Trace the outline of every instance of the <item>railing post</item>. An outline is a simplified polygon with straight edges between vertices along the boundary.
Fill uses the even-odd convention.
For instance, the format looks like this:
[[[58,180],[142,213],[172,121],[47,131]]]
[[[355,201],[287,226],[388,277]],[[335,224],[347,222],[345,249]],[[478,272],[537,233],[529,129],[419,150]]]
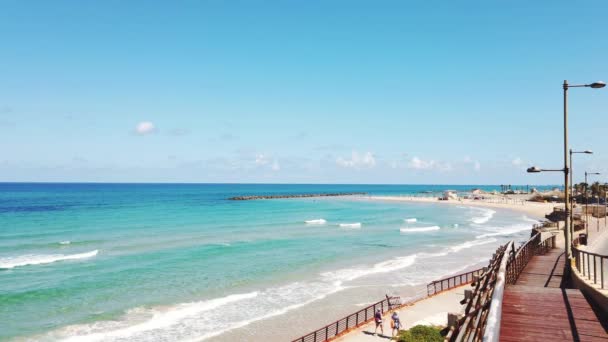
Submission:
[[[587,265],[588,271],[587,269],[588,276],[587,276],[590,280],[591,275],[590,274],[590,263],[589,258],[590,260],[590,254],[586,253],[587,255]]]
[[[597,278],[596,280],[597,276],[596,278],[597,273],[596,266],[596,257],[597,256],[593,255],[593,259],[594,273],[593,277],[594,279],[594,284],[596,284]]]
[[[601,257],[600,260],[601,276],[601,288],[604,289],[604,276],[603,259],[605,258]]]

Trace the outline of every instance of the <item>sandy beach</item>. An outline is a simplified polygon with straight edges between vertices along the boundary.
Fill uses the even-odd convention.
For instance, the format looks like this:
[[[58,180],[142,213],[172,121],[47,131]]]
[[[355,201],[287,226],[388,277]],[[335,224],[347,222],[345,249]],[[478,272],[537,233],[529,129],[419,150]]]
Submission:
[[[464,295],[464,290],[470,286],[465,285],[419,301],[412,305],[397,310],[404,329],[408,329],[416,325],[447,325],[447,312],[462,313],[463,307],[460,303]],[[524,197],[512,198],[505,200],[497,196],[482,200],[465,199],[441,201],[436,198],[426,197],[382,196],[371,196],[368,200],[380,201],[436,203],[440,205],[463,205],[512,210],[521,212],[536,219],[544,219],[545,214],[551,213],[553,207],[560,205],[555,203],[547,203],[527,202]],[[354,330],[335,340],[337,341],[351,342],[377,341],[383,337],[387,338],[391,337],[390,322],[392,311],[384,314],[384,336],[374,335],[375,324],[372,322]]]
[[[421,197],[399,196],[371,196],[366,198],[370,200],[381,201],[404,202],[436,203],[439,205],[461,205],[512,210],[522,212],[536,219],[544,219],[545,215],[553,211],[553,207],[561,205],[558,203],[549,203],[531,202],[527,201],[528,195],[524,195],[509,197],[506,201],[502,196],[491,196],[482,200],[465,199],[451,200],[439,200],[435,197]]]

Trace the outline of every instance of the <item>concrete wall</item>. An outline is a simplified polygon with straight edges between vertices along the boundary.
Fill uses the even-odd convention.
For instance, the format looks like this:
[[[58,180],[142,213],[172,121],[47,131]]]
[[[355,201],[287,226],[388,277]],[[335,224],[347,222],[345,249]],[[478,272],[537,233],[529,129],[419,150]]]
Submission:
[[[572,277],[573,285],[580,290],[590,298],[597,306],[603,310],[605,314],[608,314],[608,289],[602,290],[600,286],[587,279],[582,274],[577,271],[576,267],[572,267]]]

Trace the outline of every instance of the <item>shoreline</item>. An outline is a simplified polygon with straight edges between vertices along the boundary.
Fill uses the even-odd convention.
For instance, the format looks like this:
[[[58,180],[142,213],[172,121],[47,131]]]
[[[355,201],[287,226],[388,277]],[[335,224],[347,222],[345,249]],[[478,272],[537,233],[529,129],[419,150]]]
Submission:
[[[385,323],[384,336],[391,336],[391,331],[389,323],[392,312],[398,312],[405,331],[418,324],[429,325],[447,325],[447,312],[461,313],[464,307],[459,303],[464,295],[464,291],[467,287],[463,285],[436,295],[419,300],[412,305],[389,311],[382,316]],[[442,205],[462,205],[479,207],[511,210],[524,213],[535,218],[545,218],[545,214],[552,212],[554,207],[559,203],[545,203],[529,202],[522,199],[515,199],[516,203],[489,202],[493,200],[503,200],[499,197],[490,197],[490,201],[465,199],[451,200],[438,200],[437,198],[425,197],[387,196],[369,196],[365,200],[391,202],[418,203],[436,203]],[[378,341],[378,336],[373,334],[375,327],[374,321],[347,332],[334,340],[344,342],[355,342]]]
[[[362,301],[370,304],[382,298],[387,292],[386,286],[378,285],[355,285],[336,293],[332,293],[319,301],[314,301],[288,314],[275,317],[270,321],[261,321],[253,323],[249,327],[234,330],[218,337],[215,341],[226,341],[250,338],[258,338],[262,337],[270,341],[295,338],[310,332],[345,316],[353,314],[360,304],[354,304]],[[423,322],[432,322],[437,325],[447,319],[447,312],[458,312],[465,287],[458,287],[441,294],[421,299],[410,305],[397,309],[406,328]],[[447,205],[453,205],[485,207],[525,214],[531,218],[538,219],[544,218],[544,214],[552,211],[555,203],[542,203],[515,201],[525,204],[501,203],[494,203],[477,200],[462,200],[440,201],[435,198],[392,196],[349,196],[348,200],[363,201],[417,203],[437,203]],[[369,334],[368,324],[338,336],[337,341],[359,342],[379,338]],[[423,283],[413,286],[407,286],[391,288],[390,294],[398,295],[404,298],[415,296],[417,292],[424,289]],[[467,271],[474,268],[486,266],[493,252],[489,250],[483,256],[483,261],[478,262],[475,266],[469,266],[463,269],[451,269],[445,276]],[[277,331],[270,325],[287,326],[298,326],[298,333],[292,335]],[[389,324],[390,320],[386,319],[385,331],[390,336]],[[404,272],[416,272],[417,265]],[[532,229],[532,223],[530,223],[525,235]],[[332,311],[330,316],[319,315]],[[471,249],[467,254],[472,255]],[[499,198],[492,198],[488,200],[494,200]],[[262,331],[262,335],[257,335]]]
[[[492,202],[485,200],[460,199],[456,200],[439,200],[434,197],[382,196],[368,196],[359,198],[374,201],[396,202],[429,203],[435,203],[441,205],[462,205],[489,208],[506,209],[521,212],[527,214],[536,218],[545,219],[545,215],[553,211],[553,207],[559,206],[559,203],[549,203],[529,202],[522,199],[513,199],[521,202],[517,203],[510,203]],[[499,197],[491,197],[491,199],[497,200],[502,199]]]

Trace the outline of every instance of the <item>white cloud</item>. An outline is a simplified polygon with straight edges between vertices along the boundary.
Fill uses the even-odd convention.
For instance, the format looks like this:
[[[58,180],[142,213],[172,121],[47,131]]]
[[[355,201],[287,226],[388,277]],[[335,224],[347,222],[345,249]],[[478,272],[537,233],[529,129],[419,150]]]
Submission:
[[[270,159],[266,155],[262,154],[257,154],[255,158],[255,164],[261,166],[266,165],[270,163]]]
[[[346,159],[339,156],[336,160],[336,165],[346,168],[353,168],[357,169],[364,168],[371,168],[375,167],[376,163],[375,157],[371,152],[367,152],[360,155],[357,151],[353,151],[351,155],[351,159]]]
[[[408,168],[416,170],[430,170],[447,171],[451,171],[453,168],[451,163],[447,162],[438,162],[434,160],[424,160],[416,156],[413,156],[408,163]]]
[[[135,133],[139,135],[146,135],[154,133],[156,129],[155,125],[151,122],[147,121],[141,121],[143,122],[138,123],[135,128]]]
[[[474,164],[474,170],[476,171],[480,171],[481,167],[480,163],[479,161],[475,161]]]
[[[275,159],[273,163],[271,168],[272,168],[273,171],[278,171],[280,170],[280,166],[279,162]]]
[[[416,156],[413,156],[408,164],[409,168],[418,170],[433,169],[437,163],[433,160],[425,161]]]
[[[515,158],[512,162],[512,165],[517,166],[521,166],[523,162],[523,160],[519,157]]]

